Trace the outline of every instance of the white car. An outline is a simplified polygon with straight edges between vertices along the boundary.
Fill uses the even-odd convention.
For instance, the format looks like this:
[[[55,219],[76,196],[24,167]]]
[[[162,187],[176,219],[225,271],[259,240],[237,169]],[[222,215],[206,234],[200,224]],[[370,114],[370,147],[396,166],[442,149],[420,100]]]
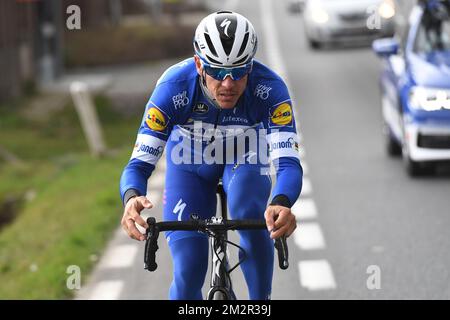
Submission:
[[[297,0],[299,4],[298,6],[303,12],[303,19],[307,38],[311,47],[317,48],[326,43],[335,43],[364,42],[371,43],[374,39],[382,37],[392,36],[394,32],[394,19],[396,12],[396,7],[393,0]]]

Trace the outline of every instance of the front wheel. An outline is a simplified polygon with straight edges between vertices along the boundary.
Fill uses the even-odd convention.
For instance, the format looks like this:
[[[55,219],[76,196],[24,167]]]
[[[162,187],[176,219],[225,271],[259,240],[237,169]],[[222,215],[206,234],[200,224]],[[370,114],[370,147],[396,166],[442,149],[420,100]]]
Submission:
[[[213,296],[212,300],[228,300],[226,296],[223,292],[219,291],[216,291]]]
[[[226,292],[222,289],[217,287],[212,287],[208,293],[208,300],[230,300],[230,298]]]

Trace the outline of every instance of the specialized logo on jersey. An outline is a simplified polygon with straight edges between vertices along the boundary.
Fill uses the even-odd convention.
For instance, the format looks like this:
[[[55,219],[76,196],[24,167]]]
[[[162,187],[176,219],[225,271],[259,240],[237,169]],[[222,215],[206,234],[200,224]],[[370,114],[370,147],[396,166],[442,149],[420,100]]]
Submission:
[[[209,108],[206,104],[202,103],[197,103],[193,108],[193,112],[199,114],[204,114],[208,112]]]
[[[293,115],[292,114],[292,109],[289,103],[284,103],[280,105],[273,111],[273,112],[270,117],[270,121],[276,126],[284,126],[292,124]]]
[[[160,110],[155,107],[152,107],[148,110],[147,115],[145,121],[149,128],[156,131],[163,131],[167,126],[167,121],[166,117]]]
[[[256,96],[263,100],[267,100],[269,96],[269,91],[273,88],[260,84],[258,84],[255,89],[254,94]]]
[[[187,91],[184,91],[172,97],[172,99],[175,109],[177,109],[185,106],[189,104],[190,100],[187,96]]]

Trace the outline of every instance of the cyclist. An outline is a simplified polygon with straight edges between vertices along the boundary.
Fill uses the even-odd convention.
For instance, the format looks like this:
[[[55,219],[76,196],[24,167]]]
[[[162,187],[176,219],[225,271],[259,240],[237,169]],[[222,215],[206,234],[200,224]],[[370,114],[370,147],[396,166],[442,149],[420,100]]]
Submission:
[[[123,172],[120,183],[120,191],[125,208],[122,220],[122,226],[131,238],[142,241],[146,238],[135,226],[149,227],[139,213],[144,209],[154,206],[145,196],[147,192],[147,181],[165,147],[167,166],[164,195],[164,220],[188,220],[193,212],[203,219],[209,218],[216,212],[216,186],[222,177],[231,219],[266,219],[268,230],[240,231],[241,245],[248,254],[241,266],[248,287],[250,299],[270,299],[274,256],[273,240],[283,235],[290,236],[296,227],[296,220],[290,209],[300,194],[302,183],[302,171],[298,150],[298,140],[291,100],[286,86],[282,79],[267,67],[254,59],[257,47],[257,37],[251,22],[237,12],[221,11],[209,15],[202,20],[196,30],[193,43],[195,52],[194,57],[185,60],[169,68],[159,79],[146,107],[132,156]],[[169,292],[169,299],[202,299],[201,289],[207,272],[208,256],[208,243],[206,235],[189,231],[166,232],[166,237],[173,260],[173,279]],[[271,180],[266,159],[267,146],[277,174],[277,181],[273,189],[269,206]]]

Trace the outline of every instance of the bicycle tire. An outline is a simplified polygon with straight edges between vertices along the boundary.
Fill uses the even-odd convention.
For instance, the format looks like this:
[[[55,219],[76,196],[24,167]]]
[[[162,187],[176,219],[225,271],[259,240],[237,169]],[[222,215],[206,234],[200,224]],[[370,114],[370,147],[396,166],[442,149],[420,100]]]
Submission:
[[[228,300],[226,296],[223,292],[219,291],[216,291],[213,296],[212,300]]]

